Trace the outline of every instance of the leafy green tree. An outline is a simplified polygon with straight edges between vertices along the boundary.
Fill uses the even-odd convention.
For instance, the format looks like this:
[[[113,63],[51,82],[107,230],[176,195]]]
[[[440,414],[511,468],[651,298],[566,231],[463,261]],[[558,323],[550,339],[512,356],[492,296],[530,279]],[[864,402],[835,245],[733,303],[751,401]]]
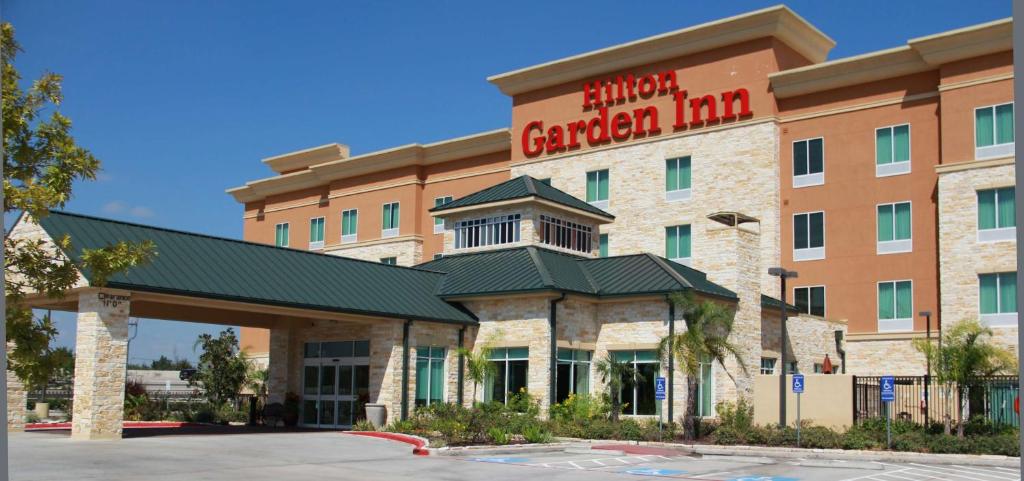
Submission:
[[[468,379],[472,381],[474,386],[473,397],[474,403],[477,398],[477,387],[485,382],[488,376],[494,376],[498,367],[490,359],[491,350],[487,347],[483,346],[476,352],[467,348],[460,348],[457,352],[463,356],[467,366],[465,374]]]
[[[690,294],[675,293],[671,296],[671,300],[682,315],[686,330],[664,337],[659,344],[659,357],[665,359],[669,352],[673,352],[677,364],[686,377],[687,399],[683,425],[684,437],[689,440],[695,439],[698,432],[699,415],[697,415],[698,389],[702,362],[719,364],[734,381],[732,374],[725,368],[725,360],[730,357],[736,360],[741,370],[746,373],[746,367],[737,348],[729,339],[734,323],[735,311],[719,303],[711,301],[698,301]]]
[[[976,320],[968,319],[955,323],[943,333],[941,347],[925,339],[914,339],[914,347],[929,358],[935,371],[935,380],[940,384],[954,385],[960,402],[957,408],[957,436],[963,438],[965,425],[963,415],[968,403],[967,391],[971,383],[981,377],[1003,374],[1011,374],[1017,371],[1017,357],[1011,349],[990,343],[993,331]],[[945,424],[946,435],[950,433],[950,420],[947,416]]]
[[[597,361],[594,366],[609,397],[611,406],[610,417],[612,421],[617,421],[623,409],[621,393],[624,388],[635,386],[639,380],[640,374],[631,363],[616,360],[609,351],[606,357]]]
[[[195,347],[201,347],[203,352],[200,356],[196,374],[189,381],[189,387],[201,386],[204,390],[205,396],[210,403],[218,407],[235,398],[240,391],[247,384],[251,364],[239,347],[238,339],[232,328],[228,328],[215,337],[208,333],[201,334],[195,343]]]
[[[13,63],[20,50],[11,23],[1,23],[0,28],[0,60],[2,72],[3,175],[4,215],[19,213],[38,219],[45,217],[51,209],[63,208],[70,199],[75,182],[95,179],[101,163],[88,150],[78,145],[71,134],[71,120],[58,111],[62,102],[61,75],[47,72],[22,90],[20,75]],[[69,260],[58,251],[72,248],[72,239],[67,236],[54,240],[59,250],[50,249],[41,241],[4,239],[5,266],[4,283],[6,302],[6,334],[12,346],[9,352],[9,366],[27,385],[39,385],[53,375],[44,359],[52,352],[50,344],[56,332],[49,314],[36,318],[26,303],[28,296],[36,294],[58,299],[78,281],[78,272],[85,270],[90,272],[93,285],[101,286],[112,275],[149,260],[155,253],[155,246],[149,241],[138,243],[121,242],[98,249],[85,249],[78,261]]]

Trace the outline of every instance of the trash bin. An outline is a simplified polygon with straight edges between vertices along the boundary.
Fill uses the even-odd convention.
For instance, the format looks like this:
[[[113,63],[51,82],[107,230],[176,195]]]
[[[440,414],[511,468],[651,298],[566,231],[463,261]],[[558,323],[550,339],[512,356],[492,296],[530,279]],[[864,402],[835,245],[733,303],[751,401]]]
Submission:
[[[387,409],[385,404],[367,403],[365,406],[367,419],[376,429],[380,429],[386,425]]]

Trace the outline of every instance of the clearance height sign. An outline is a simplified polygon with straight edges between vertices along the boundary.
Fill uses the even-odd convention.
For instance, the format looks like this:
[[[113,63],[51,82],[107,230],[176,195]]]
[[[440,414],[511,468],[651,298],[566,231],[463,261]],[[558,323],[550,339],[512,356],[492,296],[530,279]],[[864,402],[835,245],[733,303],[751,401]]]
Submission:
[[[597,146],[615,141],[623,141],[662,133],[665,120],[671,120],[664,127],[676,131],[751,116],[749,92],[743,88],[712,94],[690,96],[686,89],[680,89],[676,71],[668,70],[657,73],[638,76],[631,74],[587,82],[582,85],[582,112],[588,117],[562,124],[546,125],[542,120],[533,120],[526,124],[521,137],[522,149],[527,158],[546,154],[552,154],[579,148],[585,141],[588,146]],[[671,95],[674,112],[659,112],[658,106],[643,106],[638,104],[651,98]],[[623,110],[613,114],[609,114],[610,107],[633,104],[636,108]]]

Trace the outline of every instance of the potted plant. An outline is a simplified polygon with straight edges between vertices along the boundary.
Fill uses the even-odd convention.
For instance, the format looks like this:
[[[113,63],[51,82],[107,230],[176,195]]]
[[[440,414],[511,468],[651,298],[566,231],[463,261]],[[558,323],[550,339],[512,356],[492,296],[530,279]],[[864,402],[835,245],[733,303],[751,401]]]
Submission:
[[[285,396],[283,421],[287,427],[293,427],[298,424],[299,416],[299,405],[300,399],[298,395],[292,392],[288,392]]]

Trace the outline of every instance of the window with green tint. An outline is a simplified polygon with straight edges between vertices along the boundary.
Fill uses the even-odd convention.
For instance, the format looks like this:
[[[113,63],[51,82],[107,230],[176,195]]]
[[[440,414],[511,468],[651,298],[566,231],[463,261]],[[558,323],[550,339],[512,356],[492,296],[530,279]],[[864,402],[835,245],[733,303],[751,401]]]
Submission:
[[[592,353],[589,351],[559,348],[557,352],[556,375],[556,402],[561,402],[565,400],[571,395],[589,394]]]
[[[384,264],[392,265],[396,265],[397,263],[397,258],[395,257],[385,257],[380,259],[380,262]]]
[[[623,405],[623,414],[632,415],[652,415],[657,414],[657,404],[654,398],[654,384],[660,369],[660,363],[654,350],[628,350],[626,351],[611,351],[610,355],[615,361],[628,363],[633,367],[637,375],[636,380],[625,374],[623,375],[621,397]]]
[[[808,287],[798,287],[794,289],[794,302],[799,312],[824,317],[825,315],[825,286],[810,286]]]
[[[275,245],[279,247],[289,247],[289,223],[280,223],[275,226]]]
[[[1015,187],[1006,187],[1004,188],[981,190],[977,192],[978,204],[978,229],[980,230],[1015,227]]]
[[[608,257],[608,252],[609,244],[608,246],[609,239],[608,234],[600,234],[599,239],[599,257]]]
[[[911,202],[902,202],[891,204],[882,204],[877,207],[877,240],[880,242],[911,239]]]
[[[796,214],[794,217],[794,248],[798,249],[819,248],[824,246],[824,212],[815,212],[813,213]]]
[[[444,196],[442,197],[435,198],[435,203],[434,207],[439,207],[448,203],[452,202],[453,198],[452,196]],[[444,219],[441,217],[434,217],[434,222],[435,226],[444,224]]]
[[[609,171],[606,169],[597,171],[587,172],[586,201],[591,202],[607,201],[609,198]]]
[[[383,205],[383,222],[382,220],[383,230],[387,230],[398,229],[400,220],[400,207],[398,202],[388,203]]]
[[[714,396],[714,389],[713,364],[709,358],[704,357],[699,364],[700,374],[697,392],[698,403],[697,416],[710,417],[715,415]]]
[[[310,243],[322,243],[324,240],[324,235],[325,217],[318,217],[310,220]]]
[[[416,376],[415,403],[417,407],[443,402],[444,392],[446,381],[444,373],[445,351],[443,347],[421,346],[416,348]]]
[[[983,107],[975,109],[975,131],[976,147],[986,147],[1014,143],[1014,128],[1013,103],[1008,103],[1000,105]]]
[[[512,396],[526,391],[528,376],[528,365],[529,347],[512,347],[508,348],[497,348],[490,350],[489,357],[496,368],[486,376],[483,391],[485,402],[495,401],[507,403]]]
[[[823,138],[816,138],[793,142],[793,160],[794,176],[800,176],[823,173],[824,167],[823,142]]]
[[[899,320],[912,319],[913,316],[912,281],[888,281],[878,283],[878,316],[879,320]]]
[[[691,256],[691,225],[674,226],[666,227],[666,257],[673,260],[680,259],[689,259]]]
[[[776,358],[768,358],[762,357],[760,361],[760,374],[765,375],[771,375],[775,374],[775,367],[777,360]]]
[[[901,162],[906,162],[910,160],[910,130],[909,125],[901,125],[897,126],[885,127],[876,130],[876,165],[882,165]]]
[[[691,189],[691,156],[684,157],[672,158],[666,160],[666,191],[669,192],[680,190]]]
[[[352,236],[357,234],[358,218],[358,211],[354,209],[342,211],[342,236]]]
[[[1013,313],[1017,313],[1017,277],[1016,272],[979,274],[980,296],[980,311],[981,315]]]

